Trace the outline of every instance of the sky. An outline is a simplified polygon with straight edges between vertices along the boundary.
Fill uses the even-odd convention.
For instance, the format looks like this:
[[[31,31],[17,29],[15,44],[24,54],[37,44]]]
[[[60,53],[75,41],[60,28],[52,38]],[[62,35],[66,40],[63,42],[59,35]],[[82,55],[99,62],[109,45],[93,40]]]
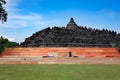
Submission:
[[[70,18],[73,17],[76,23],[80,26],[85,26],[98,29],[103,29],[113,30],[117,32],[118,33],[120,33],[120,7],[119,9],[120,4],[120,0],[6,0],[7,2],[8,3],[4,6],[6,10],[8,13],[8,20],[4,24],[0,23],[0,36],[2,36],[9,39],[10,41],[14,41],[19,43],[24,41],[25,39],[25,38],[29,37],[34,33],[48,27],[61,26],[66,26],[69,21]]]

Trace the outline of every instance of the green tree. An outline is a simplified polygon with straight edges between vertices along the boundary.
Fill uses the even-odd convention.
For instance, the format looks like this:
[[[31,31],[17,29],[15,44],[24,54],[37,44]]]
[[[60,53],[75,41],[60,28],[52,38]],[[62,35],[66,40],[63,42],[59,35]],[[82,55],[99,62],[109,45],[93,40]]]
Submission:
[[[5,48],[14,47],[18,45],[16,42],[11,42],[7,39],[2,37],[0,37],[0,55]]]
[[[7,21],[7,14],[6,10],[5,10],[3,5],[7,4],[6,3],[6,1],[4,0],[0,0],[0,19],[2,22],[3,23]]]

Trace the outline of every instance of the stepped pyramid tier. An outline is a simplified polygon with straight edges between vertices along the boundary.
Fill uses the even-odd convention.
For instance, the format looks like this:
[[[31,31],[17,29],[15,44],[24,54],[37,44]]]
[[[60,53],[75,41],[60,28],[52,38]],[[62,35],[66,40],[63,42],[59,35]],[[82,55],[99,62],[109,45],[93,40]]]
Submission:
[[[120,40],[120,34],[116,33],[115,31],[111,31],[106,29],[106,30],[104,29],[102,30],[89,28],[81,26],[79,26],[75,23],[73,18],[71,18],[69,23],[68,23],[66,27],[57,27],[49,28],[49,27],[45,29],[39,31],[35,33],[31,36],[27,38],[26,38],[24,42],[22,42],[20,46],[25,47],[118,47],[118,43]]]
[[[78,29],[78,27],[76,23],[75,23],[73,18],[71,18],[69,23],[67,24],[66,28],[69,29]]]

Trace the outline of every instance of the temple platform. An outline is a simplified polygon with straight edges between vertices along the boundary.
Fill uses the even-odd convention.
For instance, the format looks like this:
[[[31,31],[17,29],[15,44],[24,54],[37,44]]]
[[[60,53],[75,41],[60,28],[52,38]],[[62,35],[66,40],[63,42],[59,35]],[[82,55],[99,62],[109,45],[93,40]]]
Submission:
[[[0,64],[120,64],[120,54],[117,50],[117,49],[113,47],[111,48],[106,48],[90,47],[40,47],[38,48],[28,47],[26,48],[8,48],[4,50],[0,58]]]
[[[8,48],[4,50],[2,54],[3,54],[2,57],[14,57],[12,56],[17,57],[31,56],[36,57],[34,56],[41,57],[120,57],[120,53],[118,52],[116,48],[112,47],[113,48],[107,48],[91,47],[41,47],[37,48],[33,47],[29,47],[25,48]]]

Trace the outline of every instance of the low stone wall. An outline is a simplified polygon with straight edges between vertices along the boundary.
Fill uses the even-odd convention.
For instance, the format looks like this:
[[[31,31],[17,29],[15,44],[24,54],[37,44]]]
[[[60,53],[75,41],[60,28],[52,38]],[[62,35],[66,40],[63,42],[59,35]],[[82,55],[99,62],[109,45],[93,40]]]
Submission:
[[[47,58],[35,57],[0,57],[0,64],[120,64],[120,58],[95,58],[91,57],[79,58],[72,58],[74,57],[70,58],[62,58],[64,57],[60,58],[49,58],[51,57]]]
[[[31,56],[35,57],[33,56],[46,57],[120,57],[120,55],[116,48],[112,47],[111,49],[111,47],[109,48],[89,47],[39,47],[35,48],[33,47],[29,47],[25,48],[21,47],[22,48],[8,48],[3,51],[2,56],[3,57],[8,57],[12,56],[16,57],[19,56],[17,57],[24,56]]]

